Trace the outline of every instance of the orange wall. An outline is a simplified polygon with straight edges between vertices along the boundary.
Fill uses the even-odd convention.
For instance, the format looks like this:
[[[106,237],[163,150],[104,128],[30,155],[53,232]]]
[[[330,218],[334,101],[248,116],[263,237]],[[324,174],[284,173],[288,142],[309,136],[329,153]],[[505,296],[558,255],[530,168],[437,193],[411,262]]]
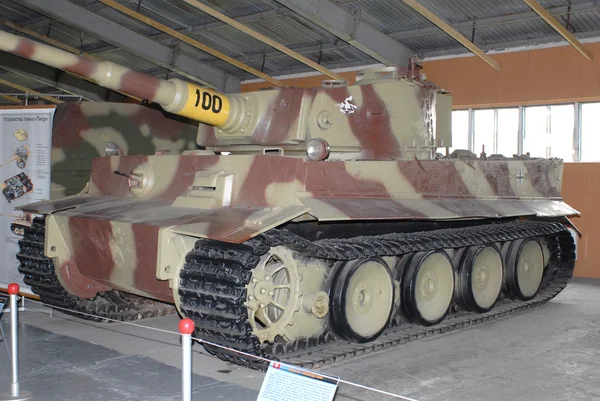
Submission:
[[[476,57],[468,57],[433,61],[424,63],[423,66],[428,78],[453,94],[453,106],[458,107],[478,107],[491,105],[500,106],[505,105],[546,104],[555,102],[595,100],[600,99],[600,43],[592,43],[583,45],[593,54],[594,62],[590,62],[571,46],[567,46],[492,55],[502,66],[502,72],[498,72]]]
[[[575,275],[579,277],[585,277],[600,278],[600,208],[598,202],[600,198],[600,163],[565,163],[563,182],[563,195],[565,202],[580,212],[581,216],[571,220],[583,234],[579,241],[578,254],[578,259],[576,263]]]
[[[498,106],[555,103],[574,101],[600,100],[600,43],[583,44],[593,55],[594,62],[588,61],[571,46],[566,46],[491,55],[502,65],[502,72],[498,72],[477,57],[465,57],[424,62],[423,69],[429,79],[452,93],[454,108]],[[320,86],[320,81],[330,78],[320,75],[317,76],[284,80],[287,85],[301,87]],[[273,86],[268,83],[242,84],[242,91],[250,91]],[[355,78],[355,72],[341,73],[353,83]]]

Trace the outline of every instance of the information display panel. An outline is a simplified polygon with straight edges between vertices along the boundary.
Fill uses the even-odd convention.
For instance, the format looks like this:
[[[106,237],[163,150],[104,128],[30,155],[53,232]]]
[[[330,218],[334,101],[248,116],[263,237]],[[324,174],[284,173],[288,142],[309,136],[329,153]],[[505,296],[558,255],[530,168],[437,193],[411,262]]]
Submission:
[[[49,198],[51,183],[51,152],[53,117],[55,111],[54,107],[23,106],[23,107],[0,108],[0,268],[0,288],[6,288],[9,283],[19,283],[23,292],[32,294],[30,288],[23,283],[22,276],[18,271],[18,261],[16,257],[18,250],[18,242],[21,237],[13,231],[12,223],[17,219],[24,218],[19,211],[14,210],[15,207]]]
[[[317,373],[277,362],[271,362],[263,382],[257,401],[332,401],[336,392],[339,380],[338,378]]]

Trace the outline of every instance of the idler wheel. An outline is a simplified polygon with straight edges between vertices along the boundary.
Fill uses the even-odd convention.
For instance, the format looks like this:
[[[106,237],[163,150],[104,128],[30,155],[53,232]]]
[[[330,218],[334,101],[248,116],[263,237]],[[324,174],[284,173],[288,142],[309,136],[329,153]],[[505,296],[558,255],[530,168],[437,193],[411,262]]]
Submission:
[[[543,275],[545,263],[544,258],[544,252],[540,243],[533,239],[524,239],[512,242],[507,249],[506,276],[506,284],[509,294],[514,298],[519,298],[523,300],[529,300],[535,297],[540,287]]]
[[[482,313],[491,310],[497,301],[502,289],[503,277],[503,261],[500,252],[496,246],[492,245],[484,245],[482,246],[473,246],[468,248],[461,259],[457,287],[457,301],[463,309],[471,310]]]
[[[351,261],[345,264],[338,272],[332,288],[332,314],[333,326],[338,334],[349,341],[366,342],[374,340],[383,332],[388,325],[393,306],[394,296],[394,281],[390,268],[381,258],[370,258]]]
[[[446,252],[442,250],[422,252],[415,254],[404,273],[403,278],[401,300],[402,307],[407,318],[427,326],[434,325],[442,321],[448,312],[452,303],[455,283],[455,276],[452,262]]]

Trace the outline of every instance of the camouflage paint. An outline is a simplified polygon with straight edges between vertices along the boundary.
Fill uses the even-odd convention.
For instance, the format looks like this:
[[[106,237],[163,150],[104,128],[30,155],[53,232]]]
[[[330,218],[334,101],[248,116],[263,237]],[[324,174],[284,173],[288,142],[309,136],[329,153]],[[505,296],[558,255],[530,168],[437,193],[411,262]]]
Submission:
[[[111,142],[119,146],[125,155],[152,154],[161,151],[175,154],[179,154],[186,150],[198,149],[195,141],[197,127],[184,120],[147,106],[132,104],[94,102],[66,103],[57,106],[54,117],[52,144],[51,199],[75,194],[81,191],[89,180],[93,158],[105,156],[107,144]]]
[[[451,99],[444,91],[421,79],[412,63],[405,74],[395,69],[388,80],[389,70],[371,72],[354,85],[304,89],[286,88],[227,96],[210,92],[206,96],[222,98],[223,110],[202,102],[205,94],[180,80],[161,81],[110,63],[96,63],[0,32],[0,48],[90,78],[102,85],[156,102],[164,108],[199,120],[197,144],[208,148],[204,151],[191,151],[178,155],[131,155],[94,158],[87,190],[74,197],[27,205],[22,210],[47,215],[46,254],[56,261],[60,282],[73,294],[86,297],[103,286],[172,302],[183,257],[193,244],[194,237],[239,243],[289,221],[408,220],[495,219],[505,217],[562,217],[578,214],[560,198],[563,161],[556,159],[503,158],[483,159],[473,156],[439,158],[435,152],[441,143],[451,147]],[[309,160],[307,148],[313,138],[327,142],[330,151],[325,160]],[[73,283],[74,272],[87,279]],[[265,155],[268,149],[280,155]]]

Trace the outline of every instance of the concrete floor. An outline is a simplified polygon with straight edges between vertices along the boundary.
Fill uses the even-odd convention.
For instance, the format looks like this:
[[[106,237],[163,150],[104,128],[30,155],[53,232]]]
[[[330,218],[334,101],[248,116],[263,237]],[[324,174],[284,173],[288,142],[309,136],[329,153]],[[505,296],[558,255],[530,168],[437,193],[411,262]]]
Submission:
[[[424,340],[326,367],[322,371],[339,376],[343,379],[421,400],[600,400],[600,280],[575,279],[562,294],[546,305],[535,310],[461,331]],[[39,305],[29,301],[20,316],[22,326],[21,349],[22,388],[34,391],[36,400],[180,400],[180,359],[179,336],[121,324],[94,324],[56,313],[52,317]],[[201,346],[194,345],[194,387],[197,400],[255,400],[264,377],[262,373],[225,363],[205,353]],[[390,400],[394,398],[341,384],[334,400]],[[177,316],[148,320],[145,325],[173,331],[177,330]],[[8,390],[9,370],[2,368],[0,372],[0,392]],[[9,366],[4,349],[0,347],[0,367]],[[3,323],[6,331],[9,318],[5,316]]]

